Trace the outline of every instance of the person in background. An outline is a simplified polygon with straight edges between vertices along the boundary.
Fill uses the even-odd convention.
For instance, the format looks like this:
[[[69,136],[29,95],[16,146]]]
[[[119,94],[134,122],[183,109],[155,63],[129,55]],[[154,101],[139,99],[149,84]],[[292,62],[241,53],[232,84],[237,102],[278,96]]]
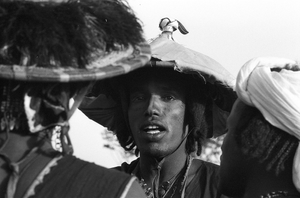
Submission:
[[[294,61],[282,58],[266,57],[259,57],[249,61],[241,68],[237,77],[236,86],[236,91],[238,96],[227,122],[227,133],[222,146],[219,187],[220,191],[226,195],[234,197],[253,198],[269,198],[300,197],[300,149],[299,145],[300,133],[300,66]]]
[[[160,26],[164,33],[151,42],[152,59],[146,66],[122,76],[109,79],[96,84],[90,93],[98,97],[92,104],[96,107],[96,103],[99,99],[99,108],[95,109],[86,107],[81,109],[91,118],[116,133],[121,146],[128,151],[135,152],[138,158],[129,164],[125,162],[119,167],[114,168],[129,174],[135,175],[149,198],[158,198],[199,197],[203,198],[222,197],[217,191],[218,169],[217,165],[197,159],[200,154],[203,140],[216,135],[220,130],[224,132],[226,118],[236,98],[234,91],[226,82],[228,75],[222,76],[222,72],[227,74],[221,66],[209,57],[182,47],[173,41],[172,31],[178,29],[185,33],[187,32],[178,21],[171,21],[167,18],[161,20]],[[192,54],[191,61],[186,58]],[[185,57],[180,61],[180,55]],[[173,53],[177,54],[174,59]],[[191,64],[186,64],[189,60]],[[106,101],[106,107],[103,102]]]
[[[110,170],[84,161],[72,156],[72,146],[68,133],[69,127],[69,119],[77,108],[91,85],[94,81],[122,74],[142,66],[150,59],[150,46],[144,43],[141,26],[131,9],[121,1],[103,0],[89,0],[71,1],[0,1],[0,8],[0,153],[0,197],[14,198],[23,197],[61,198],[74,197],[115,197],[145,197],[145,193],[133,177],[115,170]],[[89,130],[83,134],[88,136]]]

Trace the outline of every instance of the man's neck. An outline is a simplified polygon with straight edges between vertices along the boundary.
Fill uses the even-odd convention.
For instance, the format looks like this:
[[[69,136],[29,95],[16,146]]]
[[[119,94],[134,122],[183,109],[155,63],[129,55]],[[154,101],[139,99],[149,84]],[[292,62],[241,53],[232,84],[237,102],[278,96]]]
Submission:
[[[158,174],[160,175],[159,180],[160,185],[164,182],[169,180],[173,178],[183,169],[186,164],[186,162],[188,155],[185,151],[185,147],[183,143],[182,146],[178,148],[175,152],[170,155],[169,155],[162,159],[158,160],[150,156],[142,155],[141,153],[140,160],[139,169],[140,173],[140,177],[142,177],[148,185],[151,185],[154,179]]]

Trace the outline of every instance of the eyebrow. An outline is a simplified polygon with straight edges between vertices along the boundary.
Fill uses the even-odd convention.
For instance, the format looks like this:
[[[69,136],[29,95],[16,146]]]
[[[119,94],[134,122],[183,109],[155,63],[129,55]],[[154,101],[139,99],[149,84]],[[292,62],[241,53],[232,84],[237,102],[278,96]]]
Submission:
[[[173,85],[160,85],[159,88],[160,89],[163,91],[168,92],[180,92],[181,90],[181,88],[177,86]],[[133,85],[135,86],[131,86],[129,89],[130,93],[131,92],[143,91],[144,90],[144,86],[140,85]]]

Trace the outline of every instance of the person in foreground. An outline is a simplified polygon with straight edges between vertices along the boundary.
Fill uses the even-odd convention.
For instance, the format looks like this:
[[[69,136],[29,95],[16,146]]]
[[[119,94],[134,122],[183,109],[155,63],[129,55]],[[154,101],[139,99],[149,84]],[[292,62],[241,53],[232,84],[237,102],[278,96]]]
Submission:
[[[72,155],[72,146],[68,135],[69,125],[68,120],[78,106],[93,81],[121,74],[144,65],[150,58],[150,48],[148,44],[144,44],[141,27],[136,18],[128,7],[120,1],[100,0],[83,0],[79,1],[0,1],[0,124],[0,197],[13,198],[24,197],[59,198],[100,197],[111,198],[121,197],[136,198],[145,197],[144,192],[134,178],[129,175],[114,170],[110,170],[81,160]]]
[[[261,198],[300,197],[300,149],[299,145],[300,133],[300,66],[294,61],[282,58],[266,57],[259,57],[249,61],[240,69],[236,83],[236,91],[238,96],[227,122],[227,133],[222,146],[222,152],[220,170],[220,177],[219,188],[221,192],[229,196],[235,197],[252,198]]]
[[[218,166],[195,158],[201,153],[202,141],[206,138],[212,136],[213,124],[216,124],[213,115],[220,118],[226,116],[226,112],[230,111],[232,105],[236,98],[232,89],[224,84],[220,83],[211,84],[204,79],[199,67],[188,72],[174,70],[173,65],[168,67],[154,66],[149,65],[125,75],[111,79],[105,87],[111,85],[110,94],[116,103],[115,110],[114,119],[109,128],[115,132],[123,148],[129,151],[135,149],[136,154],[141,155],[138,159],[128,164],[124,162],[120,167],[115,168],[119,170],[136,176],[144,189],[148,197],[164,198],[193,197],[209,198],[212,197],[222,197],[217,191],[217,184]]]
[[[103,90],[89,106],[82,110],[92,119],[116,133],[118,139],[122,147],[128,151],[135,151],[138,158],[129,164],[125,162],[119,167],[114,168],[136,176],[149,198],[189,198],[202,198],[223,197],[217,191],[218,169],[217,165],[196,159],[201,154],[202,142],[207,138],[218,136],[225,127],[227,117],[236,98],[236,94],[232,89],[227,71],[218,63],[209,57],[184,47],[174,42],[172,32],[178,29],[183,33],[187,32],[181,23],[176,20],[172,21],[164,17],[159,24],[163,34],[150,42],[152,56],[151,60],[143,67],[127,74],[99,82],[92,88],[91,95],[97,96],[97,90]],[[92,111],[85,111],[90,110],[92,105],[100,107]],[[101,104],[107,105],[96,105],[97,101]]]

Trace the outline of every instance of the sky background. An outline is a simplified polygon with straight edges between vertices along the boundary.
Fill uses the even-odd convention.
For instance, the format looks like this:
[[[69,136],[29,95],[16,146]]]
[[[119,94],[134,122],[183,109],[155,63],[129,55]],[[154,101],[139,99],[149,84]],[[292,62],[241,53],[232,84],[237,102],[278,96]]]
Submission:
[[[240,67],[246,62],[252,58],[260,56],[275,56],[293,59],[300,61],[300,0],[128,0],[129,4],[142,22],[146,39],[150,39],[157,36],[161,33],[158,27],[160,20],[165,17],[176,19],[182,23],[190,34],[184,35],[177,30],[173,35],[175,41],[189,48],[209,56],[217,61],[227,69],[231,73],[236,76]]]

